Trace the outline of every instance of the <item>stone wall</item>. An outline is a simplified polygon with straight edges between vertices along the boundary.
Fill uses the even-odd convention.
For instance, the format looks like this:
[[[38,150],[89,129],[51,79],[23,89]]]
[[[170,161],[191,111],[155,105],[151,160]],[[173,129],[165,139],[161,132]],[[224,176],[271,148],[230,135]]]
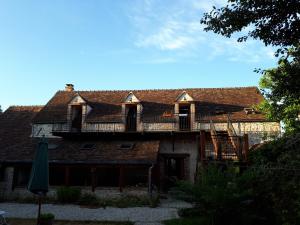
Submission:
[[[148,192],[148,189],[144,187],[125,187],[122,192],[120,192],[118,187],[97,187],[94,192],[92,192],[91,187],[89,187],[77,186],[77,188],[81,189],[82,194],[85,193],[92,193],[96,194],[98,197],[103,198],[117,198],[125,195],[136,196],[147,196]],[[20,200],[33,197],[35,196],[24,187],[18,187],[13,190],[14,191],[8,192],[7,191],[6,197],[7,195],[7,199],[20,199]],[[47,197],[52,198],[56,198],[56,191],[58,187],[52,187],[49,187],[49,192],[47,193]]]

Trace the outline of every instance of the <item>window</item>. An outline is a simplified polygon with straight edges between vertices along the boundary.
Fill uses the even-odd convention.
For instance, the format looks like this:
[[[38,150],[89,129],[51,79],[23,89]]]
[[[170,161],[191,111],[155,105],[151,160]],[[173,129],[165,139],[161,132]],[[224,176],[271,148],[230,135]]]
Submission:
[[[95,144],[91,143],[84,143],[86,144],[82,144],[81,149],[83,150],[87,150],[94,149],[95,148]]]
[[[256,114],[256,113],[255,109],[251,108],[244,108],[245,113],[248,114]]]
[[[119,145],[119,149],[124,150],[129,150],[133,149],[134,145],[134,143],[124,143]]]
[[[50,143],[48,145],[48,150],[54,150],[58,148],[60,146],[58,144]]]

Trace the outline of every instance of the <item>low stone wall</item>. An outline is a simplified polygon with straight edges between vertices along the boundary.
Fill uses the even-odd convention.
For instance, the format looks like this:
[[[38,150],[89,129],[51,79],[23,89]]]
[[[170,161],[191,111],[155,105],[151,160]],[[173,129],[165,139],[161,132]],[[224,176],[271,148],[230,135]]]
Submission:
[[[93,193],[100,198],[118,198],[124,196],[130,195],[131,196],[137,196],[141,197],[146,196],[148,195],[147,188],[141,187],[131,187],[123,188],[123,192],[120,192],[118,187],[100,187],[96,188],[95,192],[92,192],[90,187],[78,187],[80,186],[76,187],[82,190],[82,194],[87,193]],[[5,199],[9,200],[24,199],[33,197],[35,196],[24,187],[18,187],[13,190],[14,191],[7,192]],[[47,197],[54,198],[56,198],[56,191],[58,187],[50,187],[48,194],[47,192]]]

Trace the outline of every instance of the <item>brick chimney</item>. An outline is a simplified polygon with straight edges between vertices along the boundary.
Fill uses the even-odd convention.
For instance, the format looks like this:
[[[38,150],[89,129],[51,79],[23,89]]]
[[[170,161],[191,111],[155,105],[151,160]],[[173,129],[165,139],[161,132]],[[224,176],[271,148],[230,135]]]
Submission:
[[[66,84],[65,89],[65,91],[71,92],[74,91],[74,85],[72,84]]]

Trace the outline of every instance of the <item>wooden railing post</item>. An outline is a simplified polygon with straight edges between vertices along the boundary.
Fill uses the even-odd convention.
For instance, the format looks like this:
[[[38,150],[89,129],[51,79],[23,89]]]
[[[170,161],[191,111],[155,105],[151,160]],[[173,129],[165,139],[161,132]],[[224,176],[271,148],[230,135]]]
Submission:
[[[204,161],[205,157],[205,149],[206,139],[206,135],[205,131],[201,130],[200,133],[200,149],[198,150],[200,150],[199,154],[200,152],[199,156],[200,154],[200,160],[203,161]]]
[[[65,186],[69,186],[70,182],[70,167],[69,166],[65,166]]]
[[[246,162],[248,160],[249,146],[249,138],[248,134],[244,134],[243,141],[244,142],[243,144],[243,148],[244,158]]]
[[[123,191],[124,183],[124,166],[120,166],[119,171],[119,189],[121,193]]]
[[[91,180],[92,192],[94,192],[97,185],[96,182],[96,167],[92,167],[91,170]]]

